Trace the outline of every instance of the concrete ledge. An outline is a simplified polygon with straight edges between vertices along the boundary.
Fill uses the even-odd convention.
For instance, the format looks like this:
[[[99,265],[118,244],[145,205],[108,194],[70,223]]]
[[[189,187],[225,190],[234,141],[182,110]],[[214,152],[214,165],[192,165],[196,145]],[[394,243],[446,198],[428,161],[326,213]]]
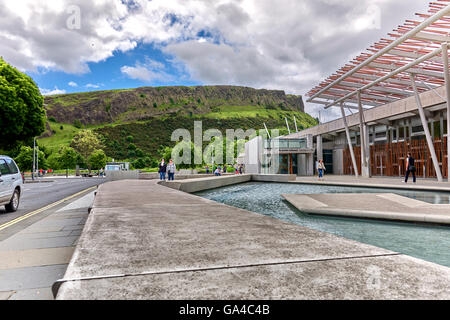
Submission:
[[[160,181],[159,184],[173,189],[189,193],[191,193],[222,187],[230,185],[242,183],[246,182],[251,181],[252,175],[231,175],[233,176],[209,177],[207,178],[189,179],[181,181],[172,181],[168,182]]]
[[[283,194],[282,197],[299,210],[306,213],[321,215],[327,215],[387,220],[446,224],[450,224],[450,205],[434,205],[394,194],[385,193],[387,194],[315,194],[311,195],[297,194]]]

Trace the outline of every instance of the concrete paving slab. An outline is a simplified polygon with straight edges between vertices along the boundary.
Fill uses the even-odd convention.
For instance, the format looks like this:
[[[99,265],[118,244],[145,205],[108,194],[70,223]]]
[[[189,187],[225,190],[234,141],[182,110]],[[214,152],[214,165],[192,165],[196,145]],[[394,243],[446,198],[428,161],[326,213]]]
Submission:
[[[39,249],[49,248],[66,247],[71,247],[78,238],[77,236],[54,237],[52,238],[28,239],[18,236],[14,236],[0,243],[0,251],[10,250],[14,250],[16,251],[20,250]]]
[[[68,264],[73,253],[74,249],[73,247],[62,247],[60,248],[43,249],[39,249],[16,251],[0,251],[0,270],[19,268],[29,267],[34,266],[43,266],[63,264]]]
[[[67,282],[61,285],[57,299],[159,299],[214,300],[229,299],[233,300],[248,299],[262,300],[273,299],[352,299],[449,299],[450,269],[444,270],[433,264],[406,256],[380,257],[306,262],[300,263],[258,266],[177,273],[170,273]]]
[[[70,210],[85,208],[89,208],[92,204],[94,200],[95,196],[95,191],[94,191],[90,193],[77,200],[58,210],[57,212],[62,212]]]
[[[15,292],[10,296],[9,300],[54,300],[53,294],[51,288],[47,287],[48,288],[40,288],[34,289],[20,290],[16,292]]]
[[[322,215],[330,215],[380,219],[416,222],[425,222],[445,224],[450,224],[450,205],[435,205],[394,194],[389,193],[381,194],[347,194],[341,193],[339,194],[283,194],[282,196],[291,204],[299,210],[306,213]]]
[[[62,265],[57,265],[12,269],[0,270],[0,291],[18,291],[28,289],[51,287],[54,282],[62,277],[68,265],[64,264]]]
[[[275,298],[298,299],[370,299],[427,298],[448,299],[450,290],[450,269],[390,251],[303,227],[262,215],[221,204],[159,185],[154,181],[119,181],[102,185],[99,189],[94,205],[60,288],[58,299],[258,299]],[[376,292],[366,286],[374,274],[380,275],[384,287]]]
[[[8,291],[4,292],[0,292],[0,300],[7,300],[16,292],[12,291]]]

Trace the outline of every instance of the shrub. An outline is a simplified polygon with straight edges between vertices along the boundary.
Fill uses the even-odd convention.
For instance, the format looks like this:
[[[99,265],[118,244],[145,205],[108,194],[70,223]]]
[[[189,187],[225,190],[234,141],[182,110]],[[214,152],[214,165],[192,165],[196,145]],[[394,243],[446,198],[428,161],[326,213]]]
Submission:
[[[74,127],[75,127],[79,129],[83,128],[82,127],[82,124],[80,120],[78,119],[76,119],[76,121],[75,119],[73,123]]]
[[[51,122],[52,122],[56,123],[56,119],[54,117],[50,117],[49,120]]]

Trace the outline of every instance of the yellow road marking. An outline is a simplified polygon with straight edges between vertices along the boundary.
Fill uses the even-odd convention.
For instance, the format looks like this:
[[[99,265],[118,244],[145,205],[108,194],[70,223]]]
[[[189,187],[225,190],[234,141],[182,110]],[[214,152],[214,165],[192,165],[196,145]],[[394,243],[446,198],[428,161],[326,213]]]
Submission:
[[[84,193],[97,188],[97,186],[94,186],[74,194],[70,196],[58,201],[48,205],[39,209],[22,216],[2,225],[0,225],[0,231],[1,231],[19,222],[27,219],[35,215],[52,208],[64,202],[80,195]]]

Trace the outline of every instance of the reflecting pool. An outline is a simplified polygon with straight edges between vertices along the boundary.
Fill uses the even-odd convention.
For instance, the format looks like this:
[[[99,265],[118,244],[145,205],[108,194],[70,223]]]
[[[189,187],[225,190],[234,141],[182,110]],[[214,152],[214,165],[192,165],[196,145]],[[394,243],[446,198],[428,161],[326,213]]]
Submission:
[[[225,204],[273,217],[310,228],[331,233],[340,236],[394,251],[450,267],[450,227],[444,226],[428,225],[403,222],[395,222],[339,217],[320,216],[307,214],[299,211],[282,198],[280,194],[307,194],[330,193],[393,193],[415,199],[432,203],[450,204],[450,194],[431,192],[345,187],[309,185],[284,183],[266,183],[251,182],[242,184],[225,187],[197,193],[196,195]]]

